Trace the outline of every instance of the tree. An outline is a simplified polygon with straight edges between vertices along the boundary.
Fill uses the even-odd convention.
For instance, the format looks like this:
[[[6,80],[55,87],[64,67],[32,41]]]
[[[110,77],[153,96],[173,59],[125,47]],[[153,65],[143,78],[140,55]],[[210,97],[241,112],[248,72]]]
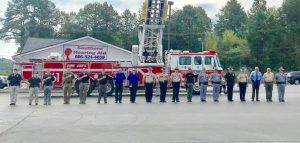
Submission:
[[[115,45],[120,46],[122,45],[122,41],[120,38],[120,32],[119,34],[120,26],[120,16],[119,16],[117,11],[114,9],[112,5],[110,5],[106,2],[102,3],[104,4],[98,3],[92,3],[88,4],[83,8],[79,10],[79,12],[76,17],[77,21],[77,23],[79,26],[84,28],[88,35],[92,36],[93,37],[104,41]]]
[[[133,45],[138,43],[138,36],[137,38],[138,28],[139,20],[137,18],[137,14],[135,13],[131,13],[129,9],[127,9],[122,13],[120,23],[121,27],[120,27],[122,43],[123,43],[123,47],[128,50],[131,50],[132,46]]]
[[[281,11],[281,17],[283,21],[285,21],[284,25],[285,29],[285,31],[282,35],[286,38],[285,41],[285,46],[288,47],[288,51],[286,51],[287,55],[287,59],[284,60],[290,59],[290,60],[285,62],[289,65],[288,69],[295,70],[300,70],[300,63],[294,61],[298,61],[300,58],[300,14],[299,16],[300,11],[299,6],[300,8],[300,1],[298,0],[284,0]]]
[[[223,36],[222,35],[225,30],[228,30],[235,31],[233,32],[240,36],[244,36],[245,30],[245,25],[247,21],[247,15],[243,8],[242,8],[241,4],[236,1],[238,0],[231,0],[227,2],[226,6],[221,9],[219,14],[217,15],[218,19],[217,24],[215,24],[215,31],[219,36]]]
[[[185,5],[182,10],[179,10],[175,11],[171,18],[170,24],[171,26],[171,46],[172,49],[181,50],[199,51],[201,51],[201,42],[199,42],[198,38],[203,38],[204,40],[205,33],[211,31],[212,25],[211,20],[207,15],[205,11],[202,7],[194,7],[190,5]],[[164,39],[166,39],[168,34],[167,28],[165,28],[165,34],[166,32]],[[167,47],[166,41],[164,40],[164,47]],[[168,27],[169,23],[166,24]]]
[[[251,60],[249,64],[251,67],[258,66],[263,66],[263,70],[264,68],[264,50],[266,37],[265,34],[265,29],[267,28],[266,23],[267,13],[266,0],[254,0],[254,2],[250,10],[248,23],[247,24],[247,38],[251,48]]]
[[[204,46],[205,44],[204,48],[205,46],[204,50],[208,51],[211,50],[217,51],[218,49],[219,44],[220,40],[219,35],[218,37],[215,33],[209,32],[207,33],[206,33],[204,41]]]
[[[61,27],[57,33],[56,37],[68,39],[74,39],[82,37],[87,35],[87,30],[80,26],[78,23],[76,18],[77,14],[74,12],[69,13],[61,12],[60,14],[60,18],[59,25],[61,25]]]
[[[217,52],[218,50],[219,55],[224,67],[232,66],[236,68],[240,68],[243,66],[247,65],[247,58],[248,58],[250,54],[250,49],[247,40],[241,38],[236,35],[233,31],[228,31],[228,30],[224,32],[219,46]]]
[[[0,31],[0,38],[6,40],[14,40],[21,46],[17,51],[21,51],[28,37],[39,37],[46,38],[53,37],[55,33],[54,29],[58,22],[58,9],[56,9],[55,4],[48,0],[13,0],[10,2],[8,2],[8,7],[5,14],[5,18],[3,18],[3,27]]]

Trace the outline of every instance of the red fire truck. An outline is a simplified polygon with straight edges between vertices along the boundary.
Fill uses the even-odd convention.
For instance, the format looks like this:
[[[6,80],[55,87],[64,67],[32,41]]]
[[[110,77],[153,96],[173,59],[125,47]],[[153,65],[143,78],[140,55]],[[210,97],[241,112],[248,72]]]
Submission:
[[[128,61],[106,61],[105,56],[89,57],[84,58],[91,58],[94,60],[78,60],[80,58],[84,59],[83,55],[79,55],[82,53],[89,53],[89,51],[83,51],[90,49],[101,49],[95,52],[102,54],[106,54],[106,51],[101,48],[90,46],[77,46],[75,45],[63,47],[65,60],[53,59],[43,60],[38,62],[34,61],[31,63],[21,64],[22,68],[22,73],[25,79],[31,78],[33,71],[42,71],[42,74],[48,70],[54,75],[56,79],[53,86],[62,87],[62,78],[65,68],[71,68],[71,71],[77,75],[80,73],[83,68],[87,69],[92,77],[97,78],[97,74],[102,70],[99,69],[104,69],[106,73],[112,76],[120,68],[122,68],[124,73],[128,75],[133,68],[136,68],[140,77],[140,86],[143,86],[143,75],[147,72],[149,67],[152,67],[154,74],[160,73],[164,66],[171,74],[176,67],[185,75],[186,71],[190,68],[196,73],[205,68],[209,74],[212,73],[214,68],[218,68],[219,72],[222,73],[222,68],[217,55],[216,51],[207,51],[195,53],[191,53],[187,51],[176,51],[178,50],[163,51],[162,42],[164,24],[164,17],[167,11],[167,0],[146,0],[143,7],[142,16],[142,23],[139,29],[139,45],[132,47],[132,59]],[[113,78],[109,81],[107,85],[108,86],[107,91],[109,95],[113,93],[114,89]],[[89,91],[89,95],[97,87],[97,83],[93,80]],[[75,51],[68,47],[80,49],[81,51]],[[195,92],[199,91],[199,88],[196,83]],[[78,82],[76,82],[75,86],[78,92]],[[71,55],[75,57],[70,58]],[[71,60],[74,58],[77,60]]]

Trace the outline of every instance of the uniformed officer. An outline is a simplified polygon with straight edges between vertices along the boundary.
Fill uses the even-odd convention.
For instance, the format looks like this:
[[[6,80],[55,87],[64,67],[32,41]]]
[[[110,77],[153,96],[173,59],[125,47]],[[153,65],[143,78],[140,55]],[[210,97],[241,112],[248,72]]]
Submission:
[[[267,72],[263,75],[263,79],[265,87],[266,95],[266,101],[268,102],[272,102],[272,95],[273,89],[273,85],[275,81],[275,77],[271,70],[271,68],[267,68]]]
[[[21,75],[19,74],[17,69],[14,69],[13,72],[14,73],[7,77],[9,78],[7,78],[9,89],[10,87],[10,103],[11,101],[10,105],[12,106],[16,105],[18,92],[21,84],[22,79],[23,79]]]
[[[245,102],[246,101],[245,98],[247,86],[249,79],[247,74],[246,73],[246,69],[242,68],[240,73],[237,78],[238,84],[239,84],[240,96],[240,100],[241,102]]]
[[[170,79],[171,82],[173,87],[173,93],[172,102],[180,102],[179,99],[180,84],[182,80],[182,75],[183,74],[179,73],[179,69],[177,68],[175,68],[175,72],[171,74]]]
[[[29,79],[28,79],[30,95],[29,98],[29,105],[32,105],[33,98],[35,98],[35,105],[38,105],[39,91],[40,87],[41,89],[41,84],[42,80],[38,77],[38,73],[34,73],[34,76]]]
[[[70,99],[72,91],[73,85],[73,81],[75,77],[73,73],[72,73],[70,68],[67,68],[67,69],[63,76],[63,86],[64,100],[64,104],[70,104]]]
[[[145,86],[145,95],[146,101],[147,103],[151,103],[152,101],[153,93],[153,89],[155,82],[155,76],[152,72],[152,68],[148,68],[148,72],[146,73],[145,74],[143,78],[143,79]]]
[[[123,87],[124,80],[126,80],[126,76],[125,75],[122,71],[122,68],[119,68],[118,72],[116,73],[114,77],[115,81],[115,103],[122,103],[122,99]]]
[[[189,70],[187,74],[186,75],[186,81],[185,79],[187,90],[187,100],[188,102],[192,102],[193,90],[194,85],[195,81],[195,74],[194,76],[193,72],[191,68],[187,69]]]
[[[210,79],[212,83],[213,89],[213,96],[214,102],[219,102],[219,98],[220,92],[219,94],[220,88],[222,77],[222,75],[218,73],[218,68],[215,68],[214,72],[215,73],[211,74]]]
[[[278,90],[279,100],[279,102],[285,102],[284,95],[285,97],[285,89],[287,81],[287,78],[285,74],[284,75],[284,71],[283,67],[280,67],[279,69],[279,73],[276,74],[275,78]]]
[[[99,89],[98,93],[99,92],[97,104],[100,104],[102,96],[104,100],[105,105],[106,103],[107,105],[107,96],[106,91],[107,87],[106,83],[107,84],[109,79],[107,78],[109,78],[107,74],[105,72],[103,68],[101,72],[98,76],[98,79],[97,79],[99,83]]]
[[[51,74],[49,70],[47,70],[47,71],[43,77],[44,93],[44,105],[51,105],[51,91],[53,88],[53,83],[55,80],[54,76]]]
[[[80,100],[79,104],[86,104],[86,99],[87,95],[90,85],[90,80],[91,78],[89,74],[86,70],[85,67],[82,71],[82,73],[80,74],[78,79],[80,83],[79,86],[79,94]]]
[[[236,82],[236,76],[233,71],[233,69],[234,68],[230,67],[229,66],[228,71],[224,77],[227,85],[227,97],[229,102],[233,102],[233,89]]]
[[[207,87],[208,85],[209,77],[207,73],[206,72],[205,68],[203,68],[203,69],[199,75],[198,76],[198,80],[200,87],[200,94],[201,102],[206,102]]]
[[[157,79],[159,83],[160,87],[160,102],[164,102],[163,103],[167,101],[165,100],[167,89],[169,77],[168,73],[167,75],[165,68],[164,70],[163,68],[162,73],[159,74]]]

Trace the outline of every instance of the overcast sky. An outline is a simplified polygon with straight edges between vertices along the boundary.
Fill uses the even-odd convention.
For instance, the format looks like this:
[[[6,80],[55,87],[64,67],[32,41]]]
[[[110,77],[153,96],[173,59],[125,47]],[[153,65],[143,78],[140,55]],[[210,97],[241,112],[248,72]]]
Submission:
[[[68,12],[74,11],[76,12],[85,5],[92,2],[104,2],[106,1],[114,6],[115,9],[119,12],[121,12],[126,9],[137,12],[141,5],[144,0],[52,0],[50,1],[54,2],[59,9]],[[179,9],[180,9],[185,5],[189,4],[195,6],[202,6],[206,11],[209,17],[215,20],[216,18],[215,14],[216,15],[222,7],[224,7],[226,3],[229,0],[173,0],[175,4],[174,3],[174,8]],[[5,42],[0,40],[0,57],[3,57],[11,59],[11,56],[16,52],[17,46],[12,42]],[[7,8],[8,4],[7,4],[9,0],[0,0],[0,17],[4,17],[5,12]],[[242,5],[246,11],[249,10],[254,0],[238,0]],[[268,4],[268,7],[280,7],[283,1],[284,0],[267,0]]]

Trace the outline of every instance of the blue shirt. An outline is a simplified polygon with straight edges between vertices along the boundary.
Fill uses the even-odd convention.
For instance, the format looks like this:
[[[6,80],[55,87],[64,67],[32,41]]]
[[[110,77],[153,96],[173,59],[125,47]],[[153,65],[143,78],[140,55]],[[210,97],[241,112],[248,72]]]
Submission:
[[[253,71],[252,71],[250,75],[250,77],[251,81],[258,82],[260,82],[262,78],[262,76],[261,72],[257,71],[259,72]]]
[[[139,74],[137,73],[134,74],[132,73],[131,72],[127,78],[128,81],[129,79],[129,83],[132,84],[137,84],[139,81]]]
[[[115,83],[115,84],[122,85],[124,80],[126,79],[126,77],[124,73],[116,73],[114,77]]]

